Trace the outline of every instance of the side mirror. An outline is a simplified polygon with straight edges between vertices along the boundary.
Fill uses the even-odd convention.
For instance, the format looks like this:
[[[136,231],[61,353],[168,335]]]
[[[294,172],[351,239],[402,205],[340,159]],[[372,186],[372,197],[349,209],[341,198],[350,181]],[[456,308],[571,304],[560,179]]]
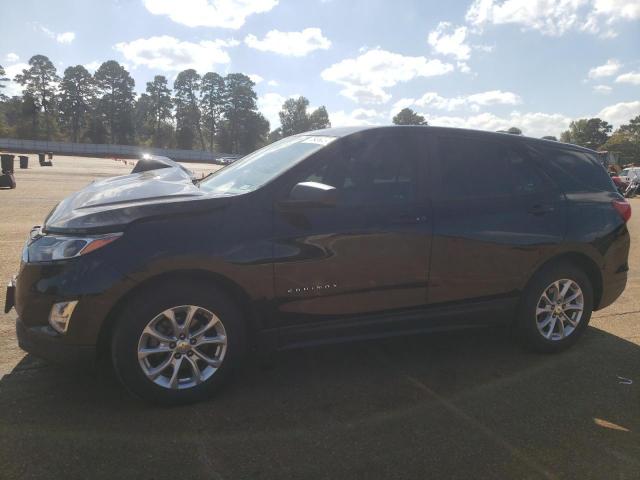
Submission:
[[[288,198],[280,204],[289,207],[331,207],[336,205],[338,196],[336,188],[329,185],[316,182],[302,182],[295,185],[292,189]]]

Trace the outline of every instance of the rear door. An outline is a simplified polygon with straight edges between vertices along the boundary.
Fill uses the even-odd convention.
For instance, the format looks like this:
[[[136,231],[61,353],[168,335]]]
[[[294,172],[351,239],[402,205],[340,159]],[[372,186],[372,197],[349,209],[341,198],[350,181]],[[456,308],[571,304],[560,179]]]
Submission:
[[[439,303],[467,300],[478,300],[515,295],[529,272],[530,266],[560,244],[564,234],[564,196],[553,185],[545,174],[537,169],[519,143],[489,136],[439,135],[435,147],[433,166],[434,214],[434,234],[429,303]]]

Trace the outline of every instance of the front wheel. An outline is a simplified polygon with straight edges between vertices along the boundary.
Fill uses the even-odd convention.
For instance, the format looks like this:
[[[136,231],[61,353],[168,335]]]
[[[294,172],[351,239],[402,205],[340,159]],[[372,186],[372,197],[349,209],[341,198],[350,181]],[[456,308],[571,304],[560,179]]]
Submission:
[[[152,402],[171,405],[195,402],[211,395],[222,385],[243,353],[244,332],[241,315],[235,304],[228,297],[211,286],[180,282],[178,286],[163,285],[137,295],[127,306],[118,320],[112,340],[112,360],[117,375],[126,388],[141,398]]]
[[[557,352],[567,348],[577,341],[587,327],[592,313],[593,305],[593,288],[589,279],[583,270],[571,264],[563,263],[545,268],[534,277],[525,291],[519,310],[517,328],[520,338],[527,348],[542,352]]]

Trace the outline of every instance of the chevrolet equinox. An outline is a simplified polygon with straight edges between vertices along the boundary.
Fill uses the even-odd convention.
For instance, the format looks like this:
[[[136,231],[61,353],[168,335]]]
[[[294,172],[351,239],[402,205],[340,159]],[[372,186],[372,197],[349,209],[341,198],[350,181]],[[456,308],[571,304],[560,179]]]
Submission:
[[[592,312],[610,305],[625,289],[628,266],[630,205],[618,193],[594,151],[572,145],[514,135],[432,127],[333,128],[291,136],[263,148],[197,182],[184,169],[164,167],[95,182],[57,204],[40,227],[34,227],[24,249],[19,273],[7,289],[6,311],[16,305],[18,342],[24,350],[51,360],[87,363],[100,354],[107,354],[119,379],[130,392],[150,401],[172,404],[196,401],[218,390],[249,349],[282,349],[329,342],[503,324],[529,349],[554,353],[574,344],[587,328]]]

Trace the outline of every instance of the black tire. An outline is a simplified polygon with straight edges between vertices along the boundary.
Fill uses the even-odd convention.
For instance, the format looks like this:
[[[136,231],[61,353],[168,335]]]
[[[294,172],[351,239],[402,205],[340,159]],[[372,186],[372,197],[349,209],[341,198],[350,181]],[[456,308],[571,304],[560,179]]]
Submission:
[[[126,306],[117,320],[112,339],[112,361],[116,375],[127,390],[146,401],[163,405],[189,404],[210,397],[228,380],[233,370],[243,357],[245,348],[245,338],[244,323],[241,311],[232,299],[213,285],[200,282],[178,280],[174,283],[166,283],[147,288],[135,296]],[[227,340],[226,353],[221,365],[209,378],[198,385],[183,389],[170,389],[156,384],[145,374],[138,361],[138,345],[142,332],[150,321],[165,310],[182,305],[194,305],[207,309],[218,317],[224,326]]]
[[[525,348],[533,351],[545,353],[553,353],[562,351],[574,344],[584,332],[588,326],[593,308],[593,287],[586,273],[580,268],[568,262],[563,262],[550,265],[539,271],[531,280],[526,288],[520,303],[516,323],[516,332],[519,339]],[[537,327],[536,311],[539,301],[546,288],[554,282],[563,279],[573,280],[582,290],[584,307],[582,317],[572,333],[564,338],[557,340],[551,340],[544,337]]]

